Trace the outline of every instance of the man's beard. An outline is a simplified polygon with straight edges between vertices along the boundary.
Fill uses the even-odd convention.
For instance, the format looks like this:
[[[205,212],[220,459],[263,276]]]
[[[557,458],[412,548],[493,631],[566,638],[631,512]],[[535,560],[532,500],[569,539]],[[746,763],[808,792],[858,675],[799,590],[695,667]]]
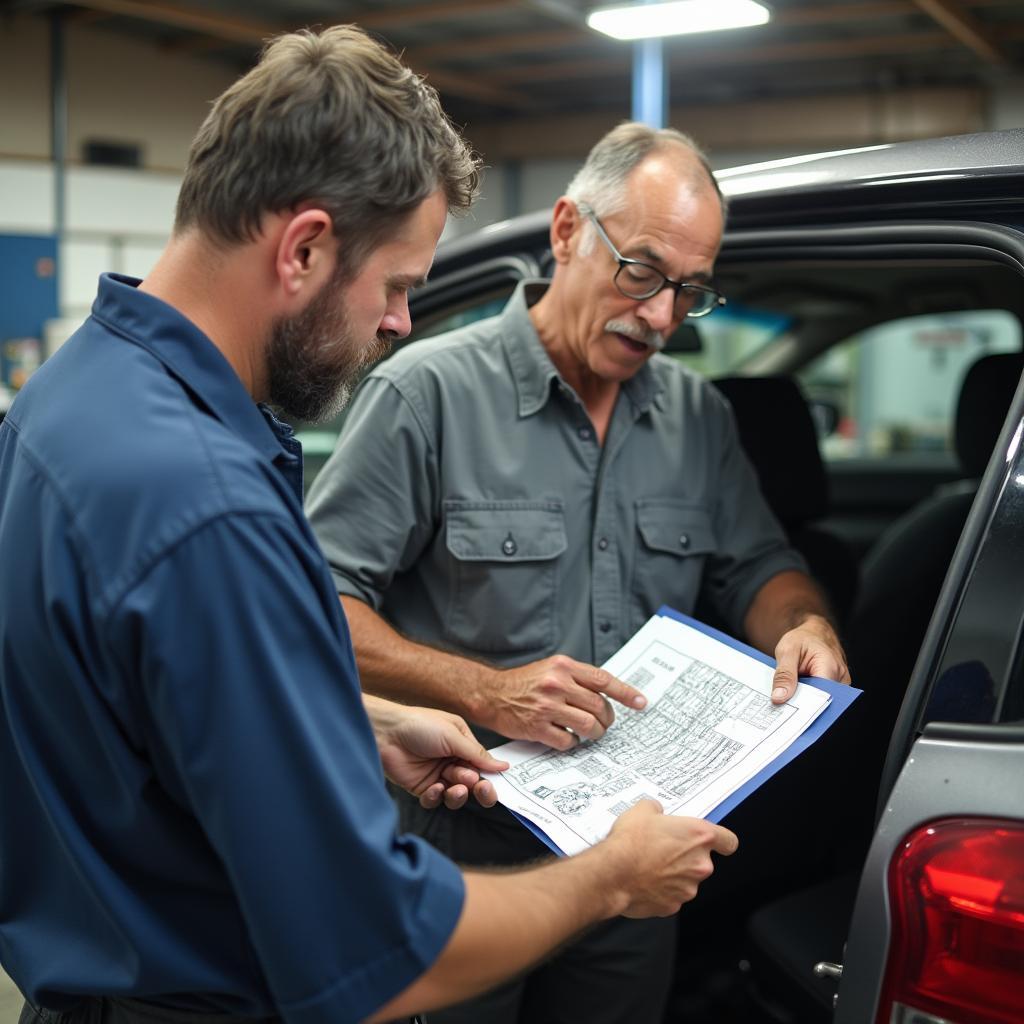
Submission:
[[[267,357],[269,401],[291,418],[316,423],[330,419],[341,411],[364,370],[390,351],[391,335],[381,331],[369,342],[354,337],[343,299],[342,275],[336,274],[296,317],[279,319],[272,325]]]

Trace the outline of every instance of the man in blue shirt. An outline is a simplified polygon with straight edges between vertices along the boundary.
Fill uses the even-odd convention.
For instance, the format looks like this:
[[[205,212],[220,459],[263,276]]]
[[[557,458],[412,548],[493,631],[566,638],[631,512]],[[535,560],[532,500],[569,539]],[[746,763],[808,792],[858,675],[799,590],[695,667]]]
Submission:
[[[711,871],[711,852],[732,853],[735,836],[706,822],[667,817],[650,801],[623,815],[609,839],[578,858],[508,875],[465,874],[419,839],[398,835],[384,774],[431,806],[495,799],[479,771],[498,769],[457,716],[361,696],[346,624],[328,570],[302,512],[300,446],[263,402],[307,420],[330,414],[363,363],[409,329],[406,291],[427,274],[447,211],[466,209],[476,192],[478,164],[442,113],[433,91],[357,29],[286,35],[269,46],[257,67],[218,99],[192,146],[170,244],[144,283],[106,274],[89,320],[22,390],[0,429],[0,945],[0,961],[27,998],[21,1021],[60,1024],[253,1020],[311,1024],[387,1019],[466,998],[522,970],[583,928],[614,915],[672,914]],[[620,700],[630,692],[609,676],[604,692]]]

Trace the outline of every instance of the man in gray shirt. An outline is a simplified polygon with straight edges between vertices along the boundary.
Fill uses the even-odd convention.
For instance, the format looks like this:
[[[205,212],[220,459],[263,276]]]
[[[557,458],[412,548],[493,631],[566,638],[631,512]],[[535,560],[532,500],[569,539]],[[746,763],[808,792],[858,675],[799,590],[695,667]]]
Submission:
[[[720,301],[710,282],[723,228],[723,202],[702,155],[679,133],[626,123],[602,138],[553,211],[551,239],[555,270],[551,282],[523,282],[500,316],[407,348],[374,370],[359,389],[337,449],[312,488],[308,508],[350,623],[363,686],[379,695],[448,709],[468,717],[487,746],[505,737],[540,741],[560,749],[604,733],[614,717],[609,699],[640,708],[642,695],[598,668],[663,602],[689,612],[701,592],[733,631],[779,659],[773,701],[792,694],[798,672],[848,680],[844,656],[819,592],[763,502],[725,401],[701,379],[657,352],[684,317],[711,311]],[[532,975],[471,1004],[437,1014],[438,1022],[660,1022],[672,970],[672,920],[619,921],[597,930]],[[502,809],[425,813],[406,801],[402,821],[461,862],[517,864],[543,854],[543,847]]]

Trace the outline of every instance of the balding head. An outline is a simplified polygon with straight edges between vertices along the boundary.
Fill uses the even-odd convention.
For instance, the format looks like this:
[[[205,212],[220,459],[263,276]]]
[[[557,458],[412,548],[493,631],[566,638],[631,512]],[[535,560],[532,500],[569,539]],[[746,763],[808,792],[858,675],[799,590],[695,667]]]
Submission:
[[[585,162],[567,187],[566,195],[575,202],[586,202],[598,216],[605,216],[620,210],[625,200],[626,183],[632,172],[650,156],[659,155],[678,163],[680,174],[689,180],[695,193],[709,188],[725,207],[725,203],[705,155],[688,135],[673,129],[655,129],[638,122],[624,122],[605,135],[591,150]]]
[[[609,132],[595,144],[584,163],[567,187],[565,195],[576,203],[586,203],[598,217],[606,217],[623,209],[627,202],[630,179],[640,166],[655,159],[663,166],[671,166],[695,196],[716,197],[725,218],[726,204],[705,155],[689,136],[674,129],[656,129],[638,122],[624,122]],[[588,230],[581,241],[581,251],[585,254],[592,249],[595,239],[594,233]]]

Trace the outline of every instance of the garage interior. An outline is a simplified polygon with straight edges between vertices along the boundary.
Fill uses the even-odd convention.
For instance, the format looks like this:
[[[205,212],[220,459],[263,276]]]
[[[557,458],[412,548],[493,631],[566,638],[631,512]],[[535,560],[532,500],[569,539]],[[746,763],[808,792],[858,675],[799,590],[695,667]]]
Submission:
[[[167,240],[174,202],[189,143],[211,100],[251,66],[265,40],[285,30],[354,22],[389,43],[440,92],[444,107],[485,159],[484,193],[471,216],[448,222],[445,240],[551,205],[598,136],[631,115],[636,45],[607,38],[587,27],[584,0],[193,0],[85,0],[75,3],[5,0],[0,5],[0,259],[8,272],[0,280],[0,412],[13,397],[22,374],[55,350],[88,313],[100,272],[145,275]],[[771,22],[759,28],[668,38],[663,43],[668,123],[689,133],[707,150],[715,169],[831,151],[1024,126],[1024,4],[1019,0],[771,0]],[[883,298],[882,281],[851,279],[845,268],[818,273],[830,298],[843,287]],[[986,301],[990,278],[950,265],[949,286],[978,289],[965,306],[1007,305]],[[16,1022],[22,998],[0,973],[0,1024]],[[789,269],[756,287],[782,293]],[[739,267],[732,271],[737,292],[747,287]]]

